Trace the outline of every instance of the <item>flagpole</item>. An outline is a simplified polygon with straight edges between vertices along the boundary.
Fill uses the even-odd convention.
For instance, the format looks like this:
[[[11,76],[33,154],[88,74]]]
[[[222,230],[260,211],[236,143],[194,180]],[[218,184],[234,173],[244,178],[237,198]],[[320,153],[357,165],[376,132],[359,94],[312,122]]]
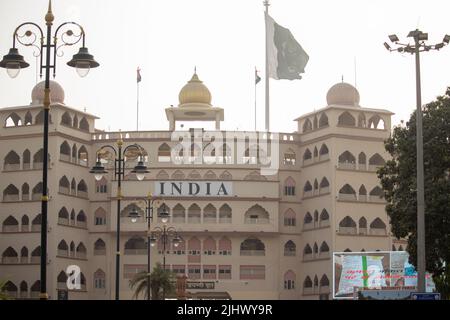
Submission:
[[[267,22],[268,14],[269,0],[265,0],[263,3],[265,7],[265,130],[268,131],[270,130],[270,123],[269,119],[270,115],[269,108],[269,71],[268,50],[268,38]]]
[[[255,107],[254,114],[254,129],[256,133],[257,127],[257,118],[256,120],[257,114],[257,93],[256,95],[257,90],[257,86],[256,77],[257,73],[256,66],[255,67],[255,76],[254,87],[255,85],[254,91],[255,99],[255,104],[254,109]]]
[[[139,125],[139,82],[137,82],[137,116],[136,127],[136,131],[140,130],[138,129]]]

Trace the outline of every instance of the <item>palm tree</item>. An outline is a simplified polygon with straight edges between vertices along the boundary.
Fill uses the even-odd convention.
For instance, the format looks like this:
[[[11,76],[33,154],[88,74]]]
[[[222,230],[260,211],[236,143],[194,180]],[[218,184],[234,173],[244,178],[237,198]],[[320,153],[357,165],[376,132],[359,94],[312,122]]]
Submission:
[[[151,300],[161,300],[161,295],[164,291],[167,294],[173,293],[175,289],[174,281],[175,279],[175,275],[172,271],[162,269],[161,263],[157,263],[157,264],[153,271],[150,275],[150,282]],[[149,293],[147,284],[148,280],[148,274],[145,270],[136,274],[130,281],[130,288],[134,291],[133,298],[137,298],[143,292],[145,300],[147,298]]]
[[[0,280],[0,300],[8,300],[12,298],[5,292],[6,291],[5,288],[7,281],[3,280],[4,281]]]

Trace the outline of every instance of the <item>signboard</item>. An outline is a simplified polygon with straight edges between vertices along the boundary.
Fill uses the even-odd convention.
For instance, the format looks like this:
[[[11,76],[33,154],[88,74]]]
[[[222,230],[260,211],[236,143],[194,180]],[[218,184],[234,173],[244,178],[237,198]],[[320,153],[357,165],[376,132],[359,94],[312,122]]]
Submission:
[[[68,290],[57,290],[57,300],[68,300]]]
[[[188,281],[186,287],[186,289],[196,289],[205,290],[203,289],[211,290],[215,288],[215,283],[213,282],[208,282],[192,281]]]
[[[232,182],[228,181],[155,181],[154,190],[154,195],[164,197],[229,197],[233,195]]]
[[[408,262],[409,256],[406,251],[386,251],[384,252],[337,252],[333,253],[333,298],[353,299],[355,290],[378,290],[401,291],[416,291],[417,283],[417,273],[412,265]],[[435,287],[430,274],[426,274],[426,291],[430,293],[434,291]],[[402,297],[406,294],[402,293]]]
[[[441,298],[440,293],[411,293],[411,300],[441,300]]]

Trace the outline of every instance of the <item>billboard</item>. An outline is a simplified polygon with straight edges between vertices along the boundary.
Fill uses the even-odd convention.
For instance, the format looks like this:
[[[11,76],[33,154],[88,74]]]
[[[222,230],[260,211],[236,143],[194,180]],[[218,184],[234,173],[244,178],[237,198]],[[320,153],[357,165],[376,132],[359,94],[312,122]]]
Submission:
[[[378,251],[374,252],[333,252],[333,299],[353,299],[355,291],[362,290],[369,290],[416,291],[417,281],[417,273],[413,265],[408,262],[409,254],[405,251]],[[427,292],[433,292],[435,287],[430,274],[426,274],[426,286]]]

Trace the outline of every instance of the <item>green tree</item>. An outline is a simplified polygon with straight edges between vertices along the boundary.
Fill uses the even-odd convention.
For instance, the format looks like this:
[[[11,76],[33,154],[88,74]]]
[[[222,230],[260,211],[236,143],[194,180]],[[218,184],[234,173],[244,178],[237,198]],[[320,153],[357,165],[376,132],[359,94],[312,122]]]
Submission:
[[[438,291],[446,298],[450,298],[450,174],[450,86],[444,95],[423,107],[423,129],[425,188],[426,256],[426,265],[427,271],[431,272]],[[410,255],[410,263],[417,267],[416,241],[417,237],[416,229],[417,225],[416,176],[416,113],[412,113],[409,121],[403,125],[395,127],[391,136],[385,143],[385,147],[392,157],[378,172],[387,202],[386,210],[389,216],[393,234],[398,238],[407,238],[408,242],[407,250]]]
[[[172,271],[163,269],[161,263],[157,263],[157,264],[153,271],[150,275],[150,282],[151,300],[161,300],[164,291],[166,295],[175,292],[175,275]],[[130,280],[130,287],[134,292],[133,298],[137,299],[139,295],[143,294],[146,299],[149,293],[147,284],[148,282],[148,273],[145,271],[138,273]]]

